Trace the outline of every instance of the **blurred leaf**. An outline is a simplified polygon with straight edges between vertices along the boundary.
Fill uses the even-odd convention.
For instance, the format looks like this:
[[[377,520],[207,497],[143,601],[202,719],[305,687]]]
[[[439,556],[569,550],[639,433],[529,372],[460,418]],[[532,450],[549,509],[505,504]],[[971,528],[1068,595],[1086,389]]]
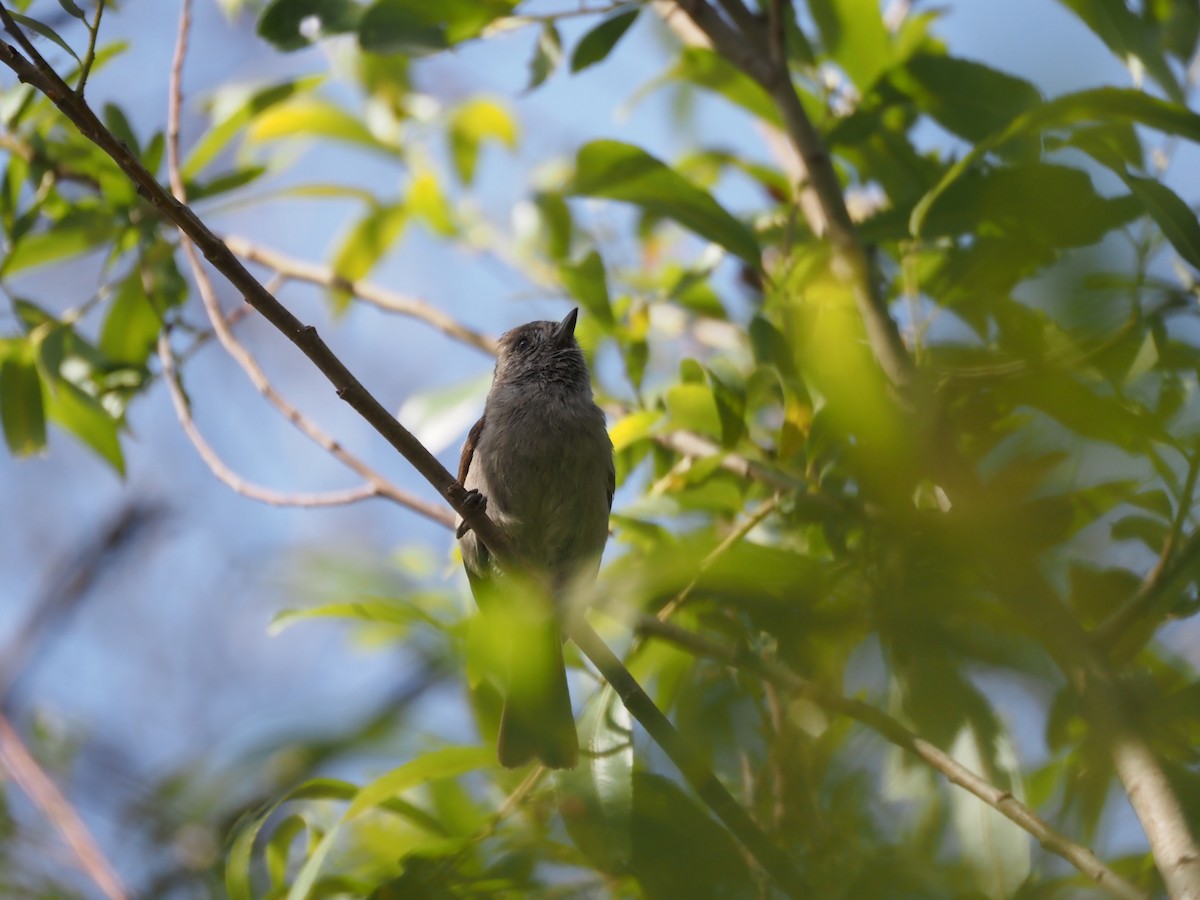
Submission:
[[[1150,16],[1158,23],[1166,51],[1174,55],[1185,64],[1192,58],[1200,41],[1200,0],[1149,0],[1144,5],[1144,15]]]
[[[332,267],[339,276],[349,281],[359,280],[369,273],[400,236],[408,220],[408,212],[404,205],[375,206],[361,218],[341,242],[333,258]]]
[[[72,434],[108,463],[123,477],[125,473],[125,464],[118,438],[118,425],[98,401],[68,381],[60,380],[50,384],[44,394],[45,406],[50,419]]]
[[[79,58],[75,52],[52,28],[38,20],[21,14],[15,11],[9,11],[10,16],[19,24],[41,36],[47,38],[66,52],[79,63]]]
[[[981,141],[958,161],[947,169],[936,185],[925,194],[913,209],[910,218],[910,231],[915,237],[921,234],[929,211],[946,191],[991,151],[1009,141],[1045,130],[1089,122],[1110,125],[1126,123],[1138,124],[1200,143],[1200,116],[1182,105],[1163,100],[1133,89],[1097,88],[1063,96],[1049,101],[1021,114],[1004,129]]]
[[[633,776],[633,872],[649,900],[676,900],[680,898],[735,900],[755,898],[758,894],[741,853],[728,833],[675,784],[663,777],[636,771]]]
[[[31,353],[19,347],[0,356],[0,417],[6,442],[11,453],[18,457],[39,452],[46,444],[46,431],[41,380]]]
[[[563,771],[556,777],[556,792],[559,809],[568,833],[594,866],[604,873],[623,874],[629,871],[632,854],[631,838],[632,818],[634,747],[631,716],[612,689],[606,686],[589,706],[579,725],[581,740],[581,764],[574,770]]]
[[[491,373],[487,372],[466,381],[441,388],[429,389],[410,395],[400,407],[396,417],[433,453],[439,453],[463,438],[482,412],[483,402],[491,382]]]
[[[361,7],[353,0],[273,0],[263,12],[258,22],[258,34],[280,50],[286,52],[298,50],[307,46],[315,39],[354,31],[362,13]]]
[[[95,249],[101,244],[115,237],[118,227],[111,217],[93,209],[75,209],[70,211],[44,231],[26,235],[16,242],[0,265],[0,276],[9,277],[23,270],[62,260]]]
[[[286,881],[290,848],[296,837],[308,830],[308,823],[301,815],[292,815],[283,820],[275,829],[264,850],[264,856],[271,890],[280,890],[286,886]]]
[[[562,58],[562,45],[559,33],[552,20],[547,20],[541,30],[534,48],[534,54],[529,64],[530,76],[525,90],[529,91],[539,86],[556,70]]]
[[[360,815],[381,805],[394,796],[426,781],[457,776],[494,765],[494,750],[489,747],[456,747],[450,746],[431,751],[375,780],[359,789],[337,824],[331,827],[307,858],[293,883],[288,895],[289,900],[303,900],[308,896],[343,825]]]
[[[825,51],[841,66],[862,93],[867,91],[890,62],[892,57],[890,42],[883,20],[880,6],[876,0],[811,0],[809,7],[818,28]]]
[[[298,622],[316,618],[343,618],[366,622],[405,626],[409,625],[415,620],[432,621],[412,603],[403,604],[385,600],[362,599],[351,602],[330,603],[303,609],[292,609],[281,611],[273,617],[268,630],[269,635],[276,636]]]
[[[760,264],[760,251],[753,233],[724,209],[708,194],[687,181],[663,163],[636,147],[615,141],[601,140],[591,142],[580,149],[576,163],[576,171],[567,191],[570,195],[599,197],[632,203],[652,214],[666,217],[727,249],[756,267]]]
[[[362,49],[372,53],[418,55],[435,53],[478,36],[485,27],[498,18],[510,14],[516,7],[516,0],[438,0],[437,4],[423,0],[376,0],[363,14],[359,27],[359,42]]]
[[[141,268],[137,266],[134,271],[121,282],[104,321],[99,344],[99,348],[103,354],[114,361],[138,365],[144,365],[153,349],[162,324],[162,313],[157,310],[143,288]]]
[[[353,116],[331,103],[315,97],[298,97],[286,103],[273,104],[257,114],[247,129],[247,140],[259,143],[292,138],[325,138],[357,145],[392,156],[398,152],[396,148],[376,138],[358,117]]]
[[[940,54],[918,53],[909,59],[904,66],[890,73],[889,77],[918,107],[950,132],[970,141],[981,140],[1007,125],[1018,115],[1038,104],[1042,97],[1030,82],[996,70],[979,63]]]
[[[677,63],[660,78],[661,83],[670,84],[677,80],[683,80],[713,92],[749,113],[756,119],[778,125],[781,121],[777,107],[762,87],[730,62],[711,50],[703,47],[683,47],[680,52]]]
[[[1177,194],[1160,182],[1126,173],[1122,176],[1124,181],[1162,231],[1164,235],[1181,257],[1195,269],[1200,270],[1200,223],[1191,208]]]
[[[606,272],[603,260],[597,251],[593,250],[577,262],[564,262],[559,267],[559,275],[569,294],[579,302],[590,316],[595,318],[604,328],[611,329],[615,323],[608,291]]]
[[[1000,812],[964,790],[952,790],[950,794],[954,815],[955,829],[967,859],[974,871],[980,889],[988,896],[997,900],[1014,896],[1017,890],[1029,875],[1031,866],[1030,835]],[[1010,741],[1003,735],[997,736],[988,747],[981,746],[981,738],[970,726],[962,728],[949,753],[956,761],[972,772],[985,773],[988,780],[1007,791],[1020,801],[1024,799],[1018,762]]]
[[[485,141],[492,140],[503,144],[510,149],[516,148],[518,136],[518,126],[512,114],[500,104],[488,99],[476,98],[456,108],[451,116],[448,128],[452,161],[457,175],[463,183],[469,184],[473,181],[480,147]]]
[[[405,207],[434,234],[443,237],[453,237],[458,231],[453,210],[443,190],[435,172],[425,167],[417,167],[409,184],[405,199]]]
[[[236,134],[262,112],[299,94],[315,88],[323,79],[317,75],[292,79],[247,93],[244,89],[218,91],[212,104],[217,119],[192,148],[184,161],[182,173],[186,180],[193,178],[213,160]]]
[[[1072,11],[1094,32],[1123,64],[1128,65],[1131,57],[1140,60],[1147,72],[1172,100],[1183,102],[1183,93],[1160,49],[1151,38],[1150,32],[1130,9],[1124,0],[1058,0]]]
[[[636,19],[641,7],[635,6],[631,9],[617,13],[605,19],[588,31],[577,44],[571,58],[570,67],[572,72],[578,72],[605,59]]]
[[[661,413],[656,410],[645,410],[627,414],[610,426],[609,432],[615,451],[619,452],[636,443],[645,440],[654,433],[655,427],[661,418]]]
[[[712,391],[707,385],[695,384],[678,384],[669,388],[664,398],[670,424],[675,429],[694,431],[720,440],[722,433],[721,419]]]

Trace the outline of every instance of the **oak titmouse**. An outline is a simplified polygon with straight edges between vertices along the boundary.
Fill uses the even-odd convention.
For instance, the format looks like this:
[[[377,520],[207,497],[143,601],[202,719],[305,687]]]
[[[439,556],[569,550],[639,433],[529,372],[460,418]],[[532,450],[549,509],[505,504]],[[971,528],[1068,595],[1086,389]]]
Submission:
[[[594,402],[586,362],[573,334],[579,311],[574,309],[559,323],[538,320],[507,332],[500,338],[496,367],[482,418],[472,427],[462,451],[458,478],[510,541],[516,554],[534,569],[530,582],[545,583],[552,597],[539,599],[538,589],[501,590],[489,551],[461,521],[457,532],[472,591],[486,619],[505,630],[502,638],[509,641],[505,700],[499,728],[498,753],[500,764],[515,768],[535,758],[551,768],[572,768],[578,759],[578,743],[563,661],[560,614],[572,586],[595,577],[606,540],[615,480],[613,453],[603,414]]]

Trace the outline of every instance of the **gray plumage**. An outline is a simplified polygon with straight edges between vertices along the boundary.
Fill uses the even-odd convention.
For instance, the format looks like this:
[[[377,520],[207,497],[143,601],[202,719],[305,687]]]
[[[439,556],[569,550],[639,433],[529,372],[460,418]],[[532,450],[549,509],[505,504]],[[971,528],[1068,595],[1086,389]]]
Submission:
[[[473,427],[462,452],[459,479],[503,531],[517,553],[540,571],[536,573],[550,585],[557,608],[569,594],[572,586],[594,579],[605,543],[615,478],[612,450],[602,411],[595,405],[585,360],[573,334],[578,311],[574,310],[560,323],[539,320],[509,331],[500,338],[497,362],[483,417]],[[512,658],[498,743],[501,764],[512,767],[536,758],[552,768],[573,767],[579,752],[562,659],[559,610],[532,595],[515,601],[526,605],[503,618],[512,634]],[[487,595],[497,572],[485,547],[459,523],[459,538],[464,562],[475,596],[486,616],[495,599]]]

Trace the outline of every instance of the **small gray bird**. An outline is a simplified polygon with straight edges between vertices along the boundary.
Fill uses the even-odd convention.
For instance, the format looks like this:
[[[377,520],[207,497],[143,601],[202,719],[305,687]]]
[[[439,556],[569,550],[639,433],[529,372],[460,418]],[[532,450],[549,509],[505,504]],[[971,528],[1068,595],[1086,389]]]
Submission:
[[[482,505],[522,559],[535,568],[534,580],[547,584],[552,597],[540,599],[538,590],[497,591],[498,572],[487,549],[460,519],[457,534],[471,587],[481,611],[503,626],[510,640],[506,691],[498,738],[499,763],[516,768],[536,758],[551,769],[575,766],[579,748],[562,655],[561,608],[572,587],[595,578],[606,539],[615,481],[613,450],[602,411],[595,404],[585,359],[573,335],[579,309],[574,309],[559,323],[535,320],[501,336],[493,379],[482,418],[472,427],[462,451],[458,479],[470,492],[470,501]]]

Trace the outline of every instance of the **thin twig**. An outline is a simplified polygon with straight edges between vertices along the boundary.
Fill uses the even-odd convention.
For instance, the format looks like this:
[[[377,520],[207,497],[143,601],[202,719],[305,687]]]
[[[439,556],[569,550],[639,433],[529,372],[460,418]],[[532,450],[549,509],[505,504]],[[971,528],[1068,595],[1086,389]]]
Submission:
[[[79,79],[75,92],[82,99],[86,83],[95,60],[95,50],[98,39],[100,25],[105,5],[105,0],[97,0],[95,18],[91,24],[85,23],[89,32],[88,46],[83,60],[81,64]]]
[[[1134,900],[1143,900],[1148,895],[1121,877],[1098,859],[1092,851],[1066,837],[1019,800],[963,766],[939,748],[922,739],[896,719],[864,702],[847,698],[804,678],[779,661],[718,643],[686,629],[649,615],[642,615],[637,620],[636,629],[639,634],[663,640],[695,656],[712,659],[749,672],[829,711],[848,716],[874,731],[893,744],[913,754],[957,785],[1000,812],[1039,841],[1043,847],[1065,859],[1098,884],[1117,896]]]
[[[288,279],[306,282],[334,290],[343,291],[386,311],[408,316],[424,322],[446,335],[491,355],[497,350],[495,339],[471,329],[421,299],[390,290],[368,281],[352,281],[337,274],[331,267],[300,260],[237,236],[225,236],[225,244],[237,255],[249,261],[263,265]]]
[[[92,880],[103,895],[111,900],[123,900],[127,895],[112,865],[102,852],[79,815],[32,756],[6,717],[0,714],[0,764],[58,831],[70,849],[79,868]]]
[[[327,501],[350,497],[356,500],[374,496],[385,497],[445,525],[453,524],[453,515],[442,505],[424,501],[394,485],[345,448],[281,395],[270,382],[255,358],[235,336],[192,242],[184,236],[181,243],[215,334],[224,348],[241,367],[256,388],[296,428],[367,482],[366,487],[337,494],[323,495]],[[180,169],[179,141],[182,101],[182,70],[186,58],[190,23],[191,0],[183,0],[175,49],[170,72],[166,150],[169,176],[174,193],[180,202],[186,202],[186,189]],[[207,454],[200,448],[208,446],[192,425],[189,436],[209,466],[224,482],[231,475],[242,490],[238,492],[270,503],[286,496],[249,485],[230,471],[211,450]],[[176,379],[167,377],[170,386]],[[292,502],[288,505],[313,505]]]
[[[377,491],[370,485],[323,493],[280,492],[248,482],[228,467],[199,431],[193,419],[188,401],[184,394],[175,365],[169,339],[169,330],[164,328],[159,337],[157,348],[164,378],[178,419],[186,435],[212,473],[237,494],[268,505],[290,507],[320,507],[344,505],[375,497]]]
[[[841,186],[830,157],[796,93],[787,64],[787,48],[776,43],[786,39],[787,28],[757,29],[749,35],[728,24],[706,0],[675,0],[711,42],[716,51],[764,88],[781,114],[787,134],[805,174],[806,182],[818,197],[822,221],[809,221],[814,233],[829,238],[834,254],[835,272],[847,282],[864,323],[868,343],[889,381],[902,392],[912,385],[913,366],[872,269],[849,214]],[[784,13],[780,0],[772,0],[776,7],[772,14],[781,21]]]
[[[1095,646],[1103,653],[1111,655],[1116,647],[1129,637],[1136,624],[1145,618],[1158,606],[1161,599],[1171,594],[1171,589],[1181,569],[1189,569],[1200,551],[1200,540],[1195,536],[1180,546],[1183,530],[1190,515],[1200,468],[1200,451],[1189,458],[1187,475],[1178,500],[1178,506],[1157,561],[1146,575],[1133,595],[1090,633]],[[1136,642],[1126,650],[1127,654],[1136,653],[1143,642]],[[1148,633],[1153,634],[1154,629],[1148,629]]]
[[[372,396],[310,326],[306,326],[268,292],[190,208],[163,189],[128,148],[124,147],[76,95],[59,87],[63,83],[52,70],[46,75],[8,43],[0,41],[0,60],[21,78],[49,86],[47,95],[80,132],[112,158],[133,183],[138,192],[198,246],[210,261],[248,301],[311,360],[334,386],[338,394],[374,428],[449,502],[503,567],[514,570],[534,571],[481,507],[468,501],[466,490],[425,447]],[[677,766],[703,799],[783,889],[796,898],[809,894],[793,860],[773,845],[758,826],[727,792],[698,753],[682,738],[633,677],[585,621],[577,618],[567,623],[567,633],[616,690],[633,717],[641,723]],[[5,7],[0,4],[0,18],[10,30],[20,32]],[[171,363],[165,336],[160,336],[160,353]]]
[[[694,575],[687,585],[658,612],[657,617],[662,621],[666,621],[685,603],[703,575],[726,553],[734,546],[739,543],[756,527],[778,508],[780,499],[777,494],[762,502],[738,527],[734,529],[711,551],[703,559],[698,566]]]

